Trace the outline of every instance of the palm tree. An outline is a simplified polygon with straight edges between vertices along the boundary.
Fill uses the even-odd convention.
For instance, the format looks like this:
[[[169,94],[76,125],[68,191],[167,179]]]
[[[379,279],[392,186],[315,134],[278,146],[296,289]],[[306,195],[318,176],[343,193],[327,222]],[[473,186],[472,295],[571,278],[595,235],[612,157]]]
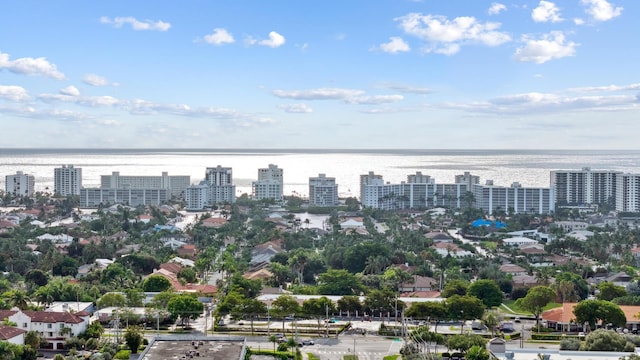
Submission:
[[[26,292],[22,290],[12,290],[9,294],[8,298],[11,305],[20,309],[20,310],[24,310],[27,309],[30,299]]]

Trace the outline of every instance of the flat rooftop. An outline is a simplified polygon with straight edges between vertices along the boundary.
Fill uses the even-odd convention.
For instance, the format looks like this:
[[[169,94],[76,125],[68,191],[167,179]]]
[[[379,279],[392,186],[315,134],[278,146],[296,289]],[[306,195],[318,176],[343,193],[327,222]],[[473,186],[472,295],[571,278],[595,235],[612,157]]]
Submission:
[[[196,360],[201,359],[228,360],[243,359],[245,354],[244,337],[208,337],[176,336],[174,337],[159,337],[154,339],[140,356],[138,360],[171,360],[192,359]]]

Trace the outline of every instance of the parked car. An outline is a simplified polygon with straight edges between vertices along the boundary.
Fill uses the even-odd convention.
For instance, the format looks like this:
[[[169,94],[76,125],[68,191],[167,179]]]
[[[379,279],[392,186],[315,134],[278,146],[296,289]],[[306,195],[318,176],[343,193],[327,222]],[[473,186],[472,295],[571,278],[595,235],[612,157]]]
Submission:
[[[310,339],[304,339],[303,341],[302,339],[302,344],[305,345],[314,345],[314,341]]]

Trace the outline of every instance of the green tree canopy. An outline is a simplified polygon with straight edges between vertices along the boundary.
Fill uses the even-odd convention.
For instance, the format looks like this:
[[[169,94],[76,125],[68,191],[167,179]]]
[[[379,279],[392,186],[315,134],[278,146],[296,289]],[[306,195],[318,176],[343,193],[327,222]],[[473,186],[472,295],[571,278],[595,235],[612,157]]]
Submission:
[[[189,321],[198,318],[202,313],[204,309],[204,305],[194,296],[187,294],[180,294],[170,299],[167,305],[167,309],[171,314],[172,316],[180,318],[182,323],[185,327],[189,325]]]
[[[614,331],[609,331],[604,329],[600,329],[592,332],[587,335],[583,346],[586,351],[609,351],[618,352],[627,351],[626,347],[628,342],[624,336]],[[636,347],[631,344],[630,348],[631,352]]]
[[[137,354],[139,348],[143,340],[143,336],[141,330],[136,326],[129,326],[126,330],[124,337],[126,343],[130,350],[132,354]]]
[[[342,296],[337,302],[337,309],[344,312],[348,312],[354,315],[356,311],[362,314],[362,304],[360,301],[358,296],[352,295],[348,295],[346,296]]]
[[[123,294],[114,292],[110,292],[105,294],[98,300],[96,304],[99,308],[114,307],[122,307],[126,305],[126,299]]]
[[[447,311],[450,318],[453,319],[460,320],[481,319],[484,313],[485,309],[484,303],[478,298],[471,296],[467,296],[453,295],[446,300]]]
[[[532,288],[528,291],[526,296],[515,301],[518,305],[526,310],[531,312],[536,318],[536,324],[539,328],[539,317],[542,313],[545,306],[555,299],[556,293],[550,288],[546,286],[537,286]]]
[[[159,275],[151,275],[145,279],[142,284],[142,289],[146,292],[162,292],[171,289],[172,285],[170,281],[166,277]]]
[[[446,298],[450,297],[454,295],[458,295],[463,296],[467,294],[467,290],[470,284],[466,281],[460,280],[453,280],[448,282],[447,282],[443,289],[442,294],[441,292],[442,297]]]
[[[425,319],[442,320],[448,317],[446,307],[444,302],[430,302],[418,302],[414,303],[409,307],[405,313],[405,316],[417,319]]]
[[[617,327],[623,327],[627,321],[626,316],[619,306],[611,302],[603,300],[584,300],[576,305],[573,312],[576,317],[576,322],[580,324],[584,323],[588,323],[591,329],[595,328],[597,323],[608,324],[610,323]]]
[[[487,308],[499,306],[502,302],[503,296],[502,292],[498,286],[495,281],[487,279],[482,279],[474,282],[468,287],[467,291],[467,295],[474,296],[482,301]]]
[[[362,285],[359,279],[354,275],[343,269],[331,269],[324,273],[319,275],[318,282],[318,292],[323,295],[358,295],[362,289]]]
[[[598,286],[599,293],[597,294],[597,298],[600,300],[610,301],[616,298],[626,296],[627,294],[625,287],[616,285],[610,282],[601,282]]]

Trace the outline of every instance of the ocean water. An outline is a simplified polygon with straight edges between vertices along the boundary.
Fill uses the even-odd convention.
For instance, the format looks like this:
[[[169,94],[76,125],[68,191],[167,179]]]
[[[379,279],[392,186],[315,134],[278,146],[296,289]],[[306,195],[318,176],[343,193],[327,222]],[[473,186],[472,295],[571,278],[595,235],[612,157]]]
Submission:
[[[160,175],[165,170],[171,175],[190,175],[192,183],[197,183],[204,178],[205,168],[219,165],[233,168],[234,181],[239,194],[251,192],[251,182],[257,179],[257,170],[273,163],[284,170],[284,194],[308,195],[308,179],[322,173],[336,178],[341,196],[359,196],[359,175],[372,171],[383,176],[385,181],[395,183],[406,181],[406,177],[419,171],[434,178],[437,183],[453,183],[455,175],[468,171],[481,177],[481,182],[493,180],[494,184],[508,186],[517,181],[524,186],[549,186],[550,171],[561,169],[579,169],[586,166],[595,169],[617,170],[632,173],[640,173],[640,151],[564,150],[328,150],[279,150],[234,149],[222,150],[200,149],[187,150],[163,149],[136,150],[78,149],[0,149],[0,187],[4,189],[5,176],[21,171],[35,176],[37,191],[53,191],[54,168],[68,163],[83,169],[83,187],[99,187],[100,175],[108,175],[117,170],[122,175]]]

